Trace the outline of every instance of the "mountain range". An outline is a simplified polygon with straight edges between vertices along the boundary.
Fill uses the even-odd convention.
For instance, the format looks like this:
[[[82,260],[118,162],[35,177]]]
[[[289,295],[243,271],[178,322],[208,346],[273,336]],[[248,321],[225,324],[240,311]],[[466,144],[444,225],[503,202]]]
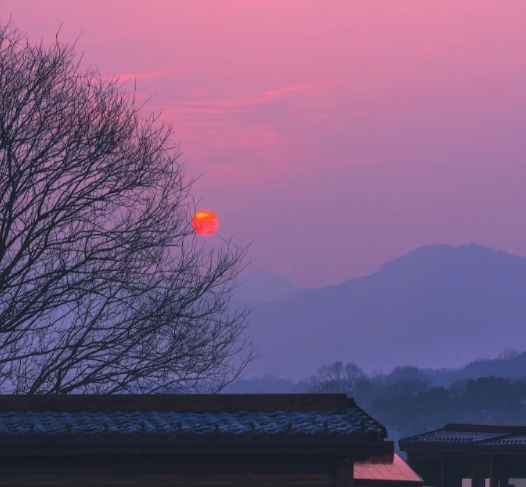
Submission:
[[[248,304],[257,304],[274,301],[285,298],[289,298],[297,296],[306,290],[299,288],[286,278],[265,270],[261,270],[240,277],[238,280],[238,287],[236,291],[236,299]]]
[[[240,285],[234,304],[249,303],[252,307],[249,332],[261,355],[244,377],[272,375],[282,378],[297,381],[315,373],[318,367],[338,361],[356,363],[367,372],[386,371],[398,365],[413,365],[424,368],[456,368],[483,357],[493,357],[506,348],[522,348],[526,341],[526,258],[478,245],[472,244],[461,246],[437,245],[422,247],[385,264],[375,274],[349,280],[337,285],[316,289],[300,289],[280,277],[265,273],[244,278],[250,285]]]

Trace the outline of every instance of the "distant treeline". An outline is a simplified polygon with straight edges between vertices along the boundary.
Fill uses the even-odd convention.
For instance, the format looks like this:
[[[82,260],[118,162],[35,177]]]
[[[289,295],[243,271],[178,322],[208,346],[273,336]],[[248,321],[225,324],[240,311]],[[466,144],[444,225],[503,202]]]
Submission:
[[[227,388],[223,392],[341,392],[355,398],[356,402],[380,422],[404,437],[443,427],[445,423],[526,423],[526,352],[521,354],[512,350],[505,350],[497,360],[477,360],[458,370],[426,370],[411,366],[397,366],[388,374],[375,373],[367,376],[357,364],[337,362],[320,367],[317,374],[295,384],[290,381],[269,376],[259,379],[241,380]]]
[[[515,424],[526,423],[526,379],[513,380],[492,376],[458,381],[447,388],[434,386],[414,394],[382,394],[377,396],[368,404],[363,406],[373,417],[388,427],[395,430],[403,437],[409,436],[440,428],[447,423],[508,423]]]

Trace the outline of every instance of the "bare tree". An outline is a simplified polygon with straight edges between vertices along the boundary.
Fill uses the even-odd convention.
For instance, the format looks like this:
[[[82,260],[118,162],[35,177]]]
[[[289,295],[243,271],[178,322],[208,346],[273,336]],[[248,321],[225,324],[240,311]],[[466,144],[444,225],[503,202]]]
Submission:
[[[413,366],[398,366],[393,369],[391,373],[386,376],[387,388],[387,392],[389,396],[412,396],[417,395],[427,390],[432,386],[432,382],[425,372],[417,367]]]
[[[239,376],[256,355],[246,334],[247,310],[232,310],[229,304],[236,278],[248,252],[229,242],[217,249],[200,245],[191,231],[190,216],[194,208],[189,194],[193,180],[186,178],[176,145],[171,142],[172,126],[160,122],[158,116],[140,117],[134,93],[125,92],[117,79],[104,80],[95,68],[82,69],[72,47],[55,40],[50,46],[31,43],[9,23],[0,27],[0,392],[6,393],[48,394],[183,391],[216,392]]]
[[[520,354],[518,351],[512,348],[505,348],[499,355],[499,359],[507,361],[511,361],[517,358]]]
[[[367,387],[369,382],[367,376],[359,366],[351,362],[347,363],[345,367],[341,361],[337,361],[331,365],[324,365],[318,369],[318,374],[310,377],[299,384],[300,390],[312,393],[331,393],[344,392],[353,397],[360,397]]]

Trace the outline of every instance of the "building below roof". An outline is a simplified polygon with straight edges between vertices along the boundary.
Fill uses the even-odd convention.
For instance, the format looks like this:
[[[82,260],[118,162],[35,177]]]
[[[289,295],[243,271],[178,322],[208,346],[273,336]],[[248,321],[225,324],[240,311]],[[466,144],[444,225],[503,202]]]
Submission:
[[[422,477],[426,485],[460,487],[469,480],[472,486],[488,484],[492,487],[505,487],[509,486],[526,487],[526,424],[515,425],[497,424],[446,424],[443,428],[399,440],[400,450],[407,452],[409,465]]]
[[[383,454],[386,429],[344,394],[220,394],[216,395],[132,395],[0,396],[0,487],[15,486],[135,486],[154,485],[158,486],[257,487],[270,486],[351,487],[353,483],[354,462]]]

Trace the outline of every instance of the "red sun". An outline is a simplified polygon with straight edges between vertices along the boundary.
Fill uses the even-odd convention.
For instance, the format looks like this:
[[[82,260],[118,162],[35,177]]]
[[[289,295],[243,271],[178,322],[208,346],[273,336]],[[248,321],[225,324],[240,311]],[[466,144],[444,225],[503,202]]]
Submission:
[[[214,234],[218,230],[219,226],[219,220],[216,214],[209,210],[201,210],[194,215],[192,219],[192,226],[194,230],[198,235],[203,236],[210,236]]]

